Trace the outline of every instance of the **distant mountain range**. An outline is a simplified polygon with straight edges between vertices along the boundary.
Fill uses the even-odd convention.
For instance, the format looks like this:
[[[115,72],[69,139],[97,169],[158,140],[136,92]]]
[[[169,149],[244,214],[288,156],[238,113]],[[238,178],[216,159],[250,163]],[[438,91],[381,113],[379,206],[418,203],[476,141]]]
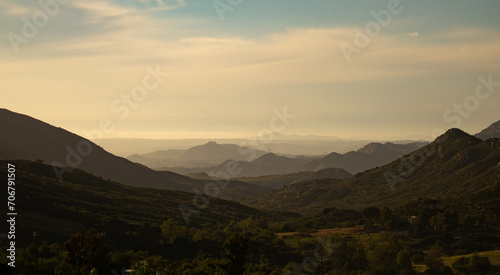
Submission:
[[[324,155],[330,152],[336,152],[343,153],[357,149],[373,141],[370,140],[340,139],[327,139],[327,137],[313,136],[291,136],[295,138],[289,139],[287,135],[276,134],[272,140],[264,143],[257,139],[253,138],[225,139],[146,139],[114,138],[104,138],[99,140],[99,144],[108,151],[118,156],[127,157],[136,154],[144,154],[168,149],[183,150],[196,146],[203,145],[211,141],[217,142],[219,144],[236,144],[240,146],[247,147],[268,152],[273,152],[277,154],[290,155]],[[412,142],[402,140],[395,143],[405,143]],[[318,138],[318,140],[312,140],[307,138]]]
[[[203,190],[207,182],[196,180],[169,171],[156,171],[137,163],[132,162],[126,159],[112,155],[99,146],[82,137],[22,114],[15,113],[5,109],[0,109],[0,155],[0,159],[7,160],[21,160],[41,161],[47,164],[63,167],[71,167],[81,169],[100,177],[128,185],[139,187],[149,187],[161,189],[178,190],[193,192],[193,188]],[[264,193],[273,189],[241,182],[232,181],[221,191],[221,197],[233,198],[245,195],[254,195]],[[57,168],[53,171],[63,180],[70,170]]]
[[[134,155],[127,159],[146,165],[155,164],[154,168],[169,161],[164,157],[175,159],[175,163],[185,163],[185,166],[173,166],[160,168],[163,170],[167,170],[182,174],[189,174],[201,172],[215,174],[226,169],[228,163],[236,161],[241,170],[235,177],[256,177],[281,174],[289,174],[308,171],[317,171],[329,168],[339,168],[353,174],[386,164],[405,154],[412,152],[427,144],[426,142],[416,142],[405,144],[383,143],[371,143],[356,151],[352,151],[344,154],[332,153],[324,157],[288,157],[257,150],[249,153],[251,149],[228,144],[220,145],[214,142],[209,143],[186,150],[179,150],[159,151],[148,154]],[[200,160],[209,161],[216,161],[218,153],[225,157],[225,161],[217,165],[208,166],[204,165],[196,167]],[[253,160],[240,160],[249,156],[258,157]]]
[[[151,168],[156,169],[167,167],[183,167],[187,168],[206,167],[216,165],[228,160],[241,161],[246,160],[251,161],[264,155],[266,152],[232,144],[218,144],[212,141],[205,144],[193,147],[186,150],[169,150],[157,151],[141,155],[137,154],[127,157],[129,160],[143,164]],[[252,151],[250,153],[244,153]]]
[[[497,121],[489,126],[489,127],[483,130],[479,133],[475,135],[476,137],[481,139],[484,140],[491,138],[500,138],[500,121]]]
[[[353,208],[360,209],[370,206],[392,206],[401,205],[419,198],[429,198],[439,200],[453,199],[454,201],[466,203],[471,196],[495,200],[497,206],[500,199],[496,195],[500,186],[500,140],[496,138],[483,141],[458,129],[451,129],[430,144],[389,164],[360,173],[351,178],[334,180],[330,179],[313,180],[297,183],[263,195],[252,200],[249,205],[264,209],[288,210],[306,213],[310,211],[317,211],[327,207]],[[472,207],[481,207],[481,201],[474,201]]]
[[[316,179],[340,179],[349,178],[353,176],[353,175],[343,169],[339,168],[328,168],[317,171],[307,171],[294,173],[290,174],[280,175],[274,175],[255,177],[241,178],[237,178],[237,180],[254,184],[256,184],[277,189],[296,183]]]
[[[156,171],[139,164],[111,154],[87,139],[27,116],[0,108],[0,156],[0,160],[26,160],[56,166],[55,170],[49,166],[41,168],[46,177],[48,167],[52,170],[50,178],[62,176],[62,184],[73,179],[74,175],[83,175],[80,169],[93,174],[104,184],[107,179],[130,186],[196,192],[214,183],[213,174],[234,169],[233,178],[220,192],[219,197],[246,202],[252,206],[264,209],[288,210],[300,212],[320,210],[326,207],[361,208],[372,205],[381,206],[394,206],[419,198],[443,199],[464,196],[482,197],[489,192],[496,194],[500,181],[500,142],[498,138],[490,138],[483,141],[458,129],[451,129],[431,143],[423,147],[421,143],[402,144],[384,143],[371,143],[358,150],[342,154],[331,154],[319,159],[304,157],[292,158],[262,151],[251,161],[227,161],[191,178],[167,171]],[[226,157],[246,148],[208,143],[177,154],[188,159],[206,159],[214,152],[223,151]],[[484,138],[498,132],[497,122],[477,135]],[[370,169],[351,177],[351,171]],[[63,166],[71,166],[73,171],[61,170]],[[252,179],[248,178],[264,174],[273,175]],[[40,171],[35,169],[31,172],[36,176]],[[339,166],[330,169],[330,165]]]
[[[315,171],[327,168],[335,167],[344,169],[350,173],[354,174],[360,172],[379,166],[384,165],[394,160],[403,155],[415,151],[427,143],[422,142],[418,142],[406,144],[396,144],[387,142],[383,144],[379,143],[371,143],[356,151],[352,151],[344,154],[332,153],[320,159],[310,161],[301,169],[308,171]]]
[[[250,177],[266,175],[285,174],[294,173],[300,170],[303,165],[309,160],[305,158],[291,158],[277,155],[272,153],[268,153],[252,161],[238,161],[237,166],[241,168],[239,173],[232,176],[235,177]],[[233,161],[227,161],[219,165],[207,169],[206,172],[216,174],[227,169],[227,164]]]

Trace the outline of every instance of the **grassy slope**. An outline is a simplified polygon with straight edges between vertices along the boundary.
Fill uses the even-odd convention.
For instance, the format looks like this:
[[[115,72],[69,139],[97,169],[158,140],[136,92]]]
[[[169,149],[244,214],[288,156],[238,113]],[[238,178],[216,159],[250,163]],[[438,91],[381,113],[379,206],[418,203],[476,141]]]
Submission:
[[[122,225],[126,228],[148,224],[155,226],[172,217],[184,225],[184,221],[178,207],[181,203],[193,207],[194,194],[180,191],[173,191],[131,187],[99,178],[80,170],[76,170],[72,173],[68,173],[63,183],[58,181],[52,167],[44,164],[26,161],[12,161],[16,166],[16,203],[18,235],[21,240],[30,241],[31,232],[36,224],[52,241],[65,240],[72,233],[79,232],[92,227]],[[190,216],[190,226],[199,227],[203,224],[223,223],[242,219],[251,215],[260,216],[271,216],[266,213],[243,205],[215,198],[211,198],[206,208],[200,210],[199,214]],[[0,177],[6,179],[7,161],[0,161]],[[7,201],[6,192],[2,192],[1,201]]]
[[[495,251],[478,252],[477,254],[481,256],[486,256],[490,259],[490,263],[494,266],[494,269],[500,272],[500,250],[493,250]],[[465,257],[471,257],[475,254],[468,254],[466,255],[454,256],[441,258],[443,261],[443,263],[451,268],[453,263],[460,258]],[[419,264],[421,265],[414,265],[415,270],[418,272],[424,272],[428,269],[426,265]]]
[[[498,206],[499,199],[487,195],[492,192],[498,193],[498,188],[500,180],[500,139],[492,139],[483,142],[457,130],[453,130],[446,141],[438,141],[383,167],[373,169],[356,175],[352,178],[341,180],[313,180],[291,185],[264,195],[254,200],[248,204],[258,208],[295,211],[305,213],[312,211],[318,211],[326,207],[335,207],[353,209],[361,209],[368,206],[397,206],[416,199],[424,197],[440,200],[455,200],[461,196],[476,197],[481,202],[483,198]],[[392,191],[386,177],[387,171],[400,177],[401,181],[396,182]],[[413,162],[421,164],[414,165],[412,173],[402,174],[398,172],[403,165]],[[428,154],[421,162],[418,155]]]
[[[500,267],[500,250],[493,250],[495,251],[478,252],[477,254],[481,256],[488,256],[492,265]],[[465,255],[456,256],[448,257],[443,257],[442,259],[444,264],[451,267],[453,263],[454,262],[458,259],[464,257],[471,257],[474,255],[472,254],[469,254]]]
[[[353,176],[346,171],[342,169],[336,168],[329,168],[318,171],[306,171],[289,174],[281,175],[270,175],[266,176],[254,177],[238,178],[237,180],[254,184],[271,187],[274,189],[278,189],[284,186],[287,186],[291,184],[305,181],[315,179],[320,179],[329,178],[333,179],[342,178],[348,178]]]

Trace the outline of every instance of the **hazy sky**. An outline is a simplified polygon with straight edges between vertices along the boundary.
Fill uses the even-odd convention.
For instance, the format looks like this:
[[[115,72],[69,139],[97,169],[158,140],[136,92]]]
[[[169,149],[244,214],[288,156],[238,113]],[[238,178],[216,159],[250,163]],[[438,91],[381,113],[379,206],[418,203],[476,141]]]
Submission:
[[[500,1],[434,0],[369,1],[353,0],[219,0],[215,1],[165,0],[65,0],[55,1],[0,0],[0,75],[1,107],[29,115],[79,134],[98,128],[103,118],[112,130],[105,137],[183,138],[202,137],[234,137],[253,136],[269,126],[275,115],[274,110],[286,110],[295,116],[283,130],[285,134],[312,134],[385,139],[406,138],[430,138],[434,128],[446,129],[457,126],[473,134],[499,119],[500,84],[477,88],[483,82],[500,82]],[[150,74],[151,69],[169,72],[168,76]]]

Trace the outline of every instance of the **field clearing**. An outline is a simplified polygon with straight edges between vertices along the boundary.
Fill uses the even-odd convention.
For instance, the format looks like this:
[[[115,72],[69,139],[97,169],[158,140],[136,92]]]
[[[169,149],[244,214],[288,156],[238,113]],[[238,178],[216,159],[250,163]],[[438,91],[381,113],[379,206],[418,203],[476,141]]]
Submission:
[[[486,256],[490,259],[490,263],[494,266],[495,266],[496,270],[500,271],[500,250],[493,250],[495,251],[478,252],[478,255],[482,256]],[[442,257],[443,263],[451,268],[453,263],[458,259],[462,257],[471,257],[475,254],[467,254],[465,255],[454,256],[448,257]],[[415,270],[416,271],[420,273],[424,272],[427,270],[427,266],[423,264],[419,264],[417,265],[413,265]]]
[[[320,229],[315,232],[289,232],[279,233],[276,235],[281,236],[290,236],[300,234],[302,234],[314,236],[321,236],[337,234],[363,234],[370,233],[366,230],[362,228],[364,227],[360,225],[360,226],[345,228],[336,228],[324,229]]]
[[[500,266],[500,250],[496,250],[492,251],[478,252],[477,254],[481,256],[488,256],[492,265],[496,266]],[[455,256],[449,257],[443,257],[442,259],[444,264],[451,267],[452,263],[456,261],[458,258],[465,257],[471,257],[475,254],[468,254],[466,255]]]
[[[349,235],[375,234],[380,234],[378,233],[384,232],[382,228],[374,227],[365,227],[362,225],[357,225],[359,226],[352,227],[340,228],[336,228],[320,229],[314,232],[286,232],[276,234],[279,236],[290,236],[299,234],[303,234],[313,236],[322,236],[338,234]],[[390,231],[388,234],[392,234]]]
[[[311,234],[313,236],[321,236],[335,234],[362,234],[371,233],[367,231],[369,230],[363,229],[363,226],[355,226],[357,227],[341,228],[321,229],[316,232]]]

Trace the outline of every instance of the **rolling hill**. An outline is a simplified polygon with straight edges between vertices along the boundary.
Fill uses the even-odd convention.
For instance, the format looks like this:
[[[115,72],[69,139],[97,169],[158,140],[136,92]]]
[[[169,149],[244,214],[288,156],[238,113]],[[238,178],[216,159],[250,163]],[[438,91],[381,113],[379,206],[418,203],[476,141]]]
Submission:
[[[439,200],[453,200],[459,202],[461,198],[470,197],[485,197],[489,194],[497,194],[500,183],[500,139],[492,139],[482,141],[458,129],[450,129],[432,143],[414,152],[404,156],[382,167],[375,168],[356,175],[352,178],[339,180],[312,180],[294,184],[261,196],[251,201],[249,205],[263,209],[284,209],[305,213],[311,211],[318,211],[327,207],[333,207],[361,209],[368,206],[397,206],[419,198],[427,198]]]
[[[186,150],[163,150],[145,154],[138,155],[138,154],[127,157],[129,160],[143,164],[154,169],[158,169],[166,167],[182,167],[186,168],[205,167],[217,165],[227,160],[242,161],[246,160],[251,161],[266,154],[266,152],[259,150],[253,150],[247,147],[240,146],[233,144],[218,144],[215,142],[208,142],[207,144],[192,147]],[[248,150],[252,150],[252,154],[247,154]]]
[[[51,165],[61,167],[54,169],[53,173],[58,174],[61,180],[70,175],[72,170],[62,167],[68,167],[82,169],[94,175],[117,182],[136,187],[145,187],[193,192],[194,187],[202,190],[208,182],[196,180],[168,171],[156,171],[123,158],[112,155],[99,146],[84,138],[60,128],[55,127],[31,117],[9,111],[5,109],[0,109],[0,133],[8,133],[0,136],[0,158],[5,160],[20,159],[35,161],[39,160]],[[261,194],[270,190],[264,187],[240,182],[230,182],[223,190],[220,196],[234,197]]]
[[[270,187],[277,189],[296,183],[316,179],[338,179],[349,178],[353,175],[341,168],[328,168],[317,171],[306,171],[289,174],[281,175],[272,175],[256,177],[237,178],[237,180],[254,184]]]
[[[308,162],[308,158],[291,158],[283,156],[279,156],[273,153],[268,153],[252,161],[238,161],[237,164],[240,168],[239,173],[233,175],[233,178],[242,177],[253,177],[266,175],[285,174],[293,173],[300,170],[303,165]],[[217,166],[211,168],[206,170],[216,174],[226,169],[228,162],[224,162]]]
[[[233,177],[257,177],[281,174],[283,175],[308,171],[317,171],[330,168],[341,168],[352,174],[367,170],[375,167],[384,165],[396,159],[400,156],[416,150],[427,144],[426,142],[416,142],[404,144],[388,143],[370,143],[358,150],[345,153],[346,154],[332,153],[324,157],[308,157],[302,156],[294,157],[282,156],[272,153],[267,153],[252,161],[238,161],[238,166],[242,168],[242,171]],[[207,173],[217,173],[224,170],[229,162],[225,161],[220,164],[212,166],[206,166],[204,162],[201,166],[196,167],[200,162],[194,159],[191,161],[183,161],[181,166],[173,167],[166,167],[159,169],[172,171],[184,175],[198,173],[202,172]],[[159,167],[158,162],[153,162],[149,159],[144,159],[145,155],[135,155],[128,158],[151,167]],[[239,154],[238,159],[245,155]],[[213,144],[209,146],[222,146]],[[200,147],[205,147],[209,144],[207,144]],[[263,153],[261,150],[256,153]],[[157,156],[155,152],[152,156]]]
[[[313,160],[306,164],[302,169],[306,171],[315,171],[327,168],[335,167],[344,169],[350,173],[353,174],[360,172],[379,166],[387,164],[403,155],[418,149],[425,144],[423,143],[396,144],[387,142],[389,143],[371,143],[356,151],[352,151],[344,154],[332,153],[322,158],[315,160]]]
[[[167,219],[173,218],[183,225],[185,221],[178,208],[182,204],[193,207],[194,194],[181,191],[175,191],[133,187],[100,178],[78,169],[68,174],[63,181],[59,181],[51,166],[42,163],[23,160],[4,161],[3,159],[0,163],[0,174],[2,178],[7,178],[7,164],[11,163],[16,166],[15,205],[19,220],[17,224],[19,239],[31,242],[31,238],[21,238],[23,232],[28,237],[36,224],[44,240],[51,241],[66,241],[70,234],[83,231],[92,227],[101,227],[108,232],[123,231],[115,234],[124,234],[128,230],[137,230],[142,226],[157,226]],[[189,216],[190,226],[199,227],[205,224],[223,223],[246,218],[251,215],[271,217],[271,214],[264,212],[236,203],[215,198],[211,198],[205,208],[195,209],[199,212]],[[7,201],[7,192],[1,192],[2,201]]]

